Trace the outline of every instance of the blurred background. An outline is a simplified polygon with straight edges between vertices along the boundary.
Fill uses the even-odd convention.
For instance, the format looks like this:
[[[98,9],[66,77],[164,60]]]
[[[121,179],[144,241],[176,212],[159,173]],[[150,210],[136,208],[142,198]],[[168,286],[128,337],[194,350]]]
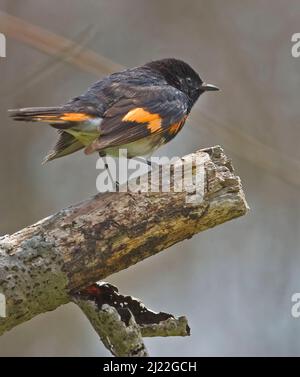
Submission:
[[[96,156],[87,157],[81,152],[42,166],[40,162],[55,140],[55,131],[49,127],[17,123],[7,118],[7,108],[57,105],[82,92],[94,81],[122,67],[136,66],[151,60],[166,57],[176,57],[188,61],[205,80],[220,87],[222,92],[204,95],[197,103],[183,131],[158,153],[180,156],[204,147],[220,144],[232,159],[237,173],[241,177],[251,212],[246,216],[203,233],[108,279],[110,283],[117,285],[121,292],[141,298],[149,308],[188,316],[192,332],[191,337],[145,339],[151,356],[294,356],[300,354],[300,320],[291,316],[291,295],[300,291],[300,211],[299,190],[300,186],[299,117],[300,60],[291,56],[291,35],[299,31],[300,2],[290,0],[226,0],[185,0],[85,0],[0,0],[0,31],[7,37],[7,58],[0,58],[0,109],[1,119],[0,158],[0,234],[12,233],[68,205],[95,194]],[[51,312],[37,317],[0,337],[0,356],[109,356],[85,317],[75,305],[69,304]]]

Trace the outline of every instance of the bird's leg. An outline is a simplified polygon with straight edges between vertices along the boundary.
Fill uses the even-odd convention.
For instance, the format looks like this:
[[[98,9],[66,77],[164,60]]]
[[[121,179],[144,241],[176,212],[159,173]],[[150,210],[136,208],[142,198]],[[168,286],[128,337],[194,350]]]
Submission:
[[[159,168],[161,165],[154,162],[148,159],[146,159],[146,162],[149,167],[154,168]]]
[[[109,167],[107,162],[105,160],[104,165],[104,166],[109,175],[109,176],[111,180],[112,182],[113,180],[113,179],[110,173]],[[116,185],[116,191],[119,191],[119,186],[120,186],[118,181],[116,179],[115,183]],[[102,158],[105,158],[105,154],[104,156],[101,152],[99,152],[99,156]]]
[[[152,167],[157,167],[160,165],[155,163],[152,160],[152,163],[150,159],[146,159],[142,157],[138,156],[136,156],[135,159],[138,160],[139,160],[146,164],[151,168]]]

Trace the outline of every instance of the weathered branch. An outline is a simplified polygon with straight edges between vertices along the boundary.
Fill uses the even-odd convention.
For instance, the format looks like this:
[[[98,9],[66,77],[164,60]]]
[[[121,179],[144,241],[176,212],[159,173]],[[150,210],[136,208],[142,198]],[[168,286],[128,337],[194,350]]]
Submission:
[[[76,292],[93,283],[161,251],[178,242],[191,237],[197,233],[229,220],[245,214],[248,208],[241,187],[239,178],[234,174],[231,163],[225,155],[220,147],[213,147],[184,157],[185,161],[195,161],[203,167],[205,172],[204,181],[197,182],[197,191],[205,193],[201,200],[190,200],[195,197],[190,185],[181,192],[145,192],[137,193],[123,192],[100,194],[77,205],[68,208],[12,235],[0,238],[0,292],[6,296],[7,318],[0,318],[0,334],[40,313],[52,310],[59,306],[72,300]],[[138,329],[143,336],[166,334],[166,328],[173,328],[175,320],[155,326],[140,326],[134,316],[133,328]],[[170,185],[177,187],[177,179]],[[193,180],[198,171],[193,169]],[[102,305],[102,311],[109,310]]]
[[[112,287],[107,284],[101,286],[93,285],[75,295],[73,300],[83,311],[89,320],[105,346],[114,356],[149,356],[144,344],[140,328],[130,310],[126,307],[117,306],[111,299],[116,297],[116,293]],[[106,303],[107,297],[110,300]]]
[[[157,313],[146,308],[142,302],[130,296],[124,296],[118,293],[117,288],[107,283],[94,284],[73,295],[73,300],[82,310],[88,318],[95,330],[106,347],[116,356],[148,356],[142,337],[167,336],[185,336],[190,335],[190,330],[185,317],[174,318],[171,314],[161,312]]]

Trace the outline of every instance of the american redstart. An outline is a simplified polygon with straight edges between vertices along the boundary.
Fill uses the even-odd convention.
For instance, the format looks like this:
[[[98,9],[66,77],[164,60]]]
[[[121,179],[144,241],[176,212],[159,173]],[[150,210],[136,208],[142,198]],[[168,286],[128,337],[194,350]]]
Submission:
[[[170,58],[151,62],[139,67],[129,69],[110,75],[95,83],[83,94],[72,99],[64,105],[55,107],[38,107],[9,110],[10,116],[19,121],[46,122],[58,130],[59,136],[57,143],[45,158],[45,162],[70,154],[83,148],[86,155],[98,151],[101,157],[107,155],[117,156],[120,148],[127,149],[127,154],[129,158],[137,156],[146,156],[175,137],[182,128],[194,104],[203,92],[219,90],[216,86],[204,83],[196,72],[186,63],[180,60]]]

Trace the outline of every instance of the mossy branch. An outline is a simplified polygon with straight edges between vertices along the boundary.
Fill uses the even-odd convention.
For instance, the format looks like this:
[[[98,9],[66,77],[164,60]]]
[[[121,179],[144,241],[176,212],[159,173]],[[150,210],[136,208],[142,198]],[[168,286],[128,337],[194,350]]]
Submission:
[[[77,296],[79,292],[84,292],[90,285],[132,265],[202,231],[245,214],[248,209],[241,186],[240,179],[234,173],[230,160],[226,157],[221,148],[217,146],[199,151],[184,157],[172,165],[172,172],[176,171],[176,167],[182,160],[194,162],[204,170],[203,180],[196,181],[196,185],[192,186],[198,171],[192,167],[191,183],[178,192],[178,176],[171,175],[171,192],[119,192],[100,194],[77,205],[72,206],[53,215],[12,235],[7,235],[0,238],[0,292],[6,299],[6,318],[0,318],[0,334],[37,315],[54,309],[61,305],[73,300],[91,317],[95,328],[109,317],[120,330],[128,331],[118,320],[120,313],[119,309],[105,301],[100,308],[92,300]],[[139,322],[137,313],[129,309],[132,324],[129,337],[136,346],[124,348],[120,343],[110,340],[113,345],[112,352],[116,354],[129,354],[138,350],[143,356],[147,354],[140,337],[147,336],[188,335],[186,319],[181,317],[177,321],[172,315],[156,323],[153,316],[150,322]],[[195,201],[195,191],[204,194]]]

